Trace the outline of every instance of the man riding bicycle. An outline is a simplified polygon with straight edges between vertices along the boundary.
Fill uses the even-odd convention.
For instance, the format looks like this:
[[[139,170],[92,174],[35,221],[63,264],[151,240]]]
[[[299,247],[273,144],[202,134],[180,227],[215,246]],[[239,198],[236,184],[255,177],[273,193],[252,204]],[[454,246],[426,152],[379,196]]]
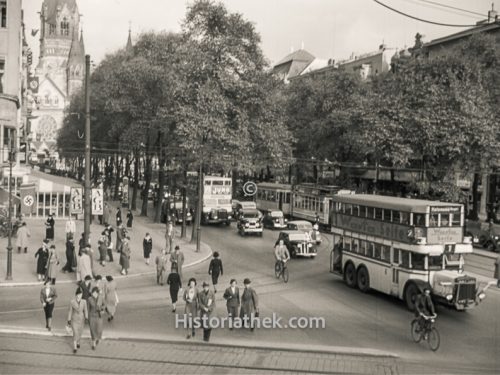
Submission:
[[[415,314],[418,319],[419,317],[419,323],[420,327],[426,330],[429,329],[429,321],[426,317],[436,316],[434,305],[432,299],[430,295],[430,289],[427,287],[425,287],[423,292],[418,295],[415,302]]]
[[[284,245],[284,241],[279,239],[279,243],[275,246],[275,249],[276,267],[279,267],[280,272],[282,271],[286,262],[290,259],[290,255],[288,250],[286,246]]]

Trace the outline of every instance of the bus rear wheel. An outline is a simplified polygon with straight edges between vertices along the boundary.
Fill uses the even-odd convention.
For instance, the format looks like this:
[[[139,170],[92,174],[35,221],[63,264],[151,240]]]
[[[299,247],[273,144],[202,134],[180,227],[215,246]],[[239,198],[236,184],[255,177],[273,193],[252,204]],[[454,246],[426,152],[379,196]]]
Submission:
[[[360,290],[365,293],[369,291],[370,287],[370,280],[368,271],[365,266],[358,268],[357,275],[357,284]]]
[[[405,291],[404,297],[407,307],[410,311],[414,311],[415,309],[415,305],[417,296],[419,293],[419,289],[414,283],[410,283],[407,287]]]
[[[350,287],[354,288],[356,285],[356,271],[354,266],[352,263],[348,263],[345,268],[344,277],[346,284]]]

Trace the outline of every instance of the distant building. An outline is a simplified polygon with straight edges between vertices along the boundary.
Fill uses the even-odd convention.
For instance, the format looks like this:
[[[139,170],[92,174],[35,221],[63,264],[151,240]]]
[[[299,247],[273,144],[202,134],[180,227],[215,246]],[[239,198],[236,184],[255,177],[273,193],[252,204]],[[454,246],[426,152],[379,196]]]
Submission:
[[[37,118],[32,121],[32,140],[30,147],[32,152],[31,159],[42,161],[46,158],[54,158],[56,148],[57,131],[62,127],[64,116],[64,110],[70,102],[71,98],[83,85],[85,70],[85,57],[83,38],[80,28],[80,15],[76,0],[44,0],[42,6],[40,14],[40,52],[38,64],[34,73],[38,84],[36,95],[37,99],[37,110],[32,114]],[[44,144],[49,149],[37,150],[36,145]]]
[[[306,51],[302,49],[296,51],[291,53],[275,64],[272,71],[280,80],[287,82],[291,79],[301,74],[315,59],[313,55]]]
[[[347,60],[339,61],[337,65],[339,69],[356,73],[358,73],[361,77],[364,80],[382,73],[388,72],[391,68],[391,59],[396,53],[396,49],[392,48],[388,48],[382,43],[377,51],[357,56]]]

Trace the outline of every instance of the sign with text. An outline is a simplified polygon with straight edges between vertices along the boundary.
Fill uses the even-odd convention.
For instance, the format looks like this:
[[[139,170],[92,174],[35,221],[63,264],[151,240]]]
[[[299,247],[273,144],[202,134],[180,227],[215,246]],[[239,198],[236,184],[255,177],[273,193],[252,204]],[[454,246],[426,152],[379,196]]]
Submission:
[[[442,228],[427,228],[427,243],[430,244],[456,243],[462,243],[462,238],[463,232],[461,227],[450,227],[446,228],[440,227]]]
[[[95,215],[103,215],[103,208],[104,202],[103,193],[103,189],[95,188],[96,189],[92,189],[92,196],[91,200],[92,208],[92,214]]]
[[[83,213],[83,190],[82,188],[72,187],[70,193],[70,214],[79,214]]]
[[[430,212],[433,213],[458,213],[460,212],[460,208],[459,206],[445,207],[440,207],[442,206],[436,207],[432,207],[432,205],[430,208]]]

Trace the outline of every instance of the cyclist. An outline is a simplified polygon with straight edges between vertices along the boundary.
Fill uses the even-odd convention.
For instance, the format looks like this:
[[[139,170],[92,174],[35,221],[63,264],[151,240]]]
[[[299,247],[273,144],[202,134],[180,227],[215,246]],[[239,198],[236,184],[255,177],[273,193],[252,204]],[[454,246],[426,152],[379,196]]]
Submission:
[[[423,293],[421,293],[417,296],[415,304],[415,314],[418,319],[419,317],[419,324],[422,329],[428,330],[429,321],[430,320],[424,317],[436,316],[434,305],[431,298],[430,294],[430,290],[428,287],[424,287]]]
[[[284,245],[284,241],[279,239],[279,243],[275,246],[275,249],[276,267],[279,267],[280,273],[283,269],[285,263],[290,259],[290,255],[288,250],[286,246]]]

